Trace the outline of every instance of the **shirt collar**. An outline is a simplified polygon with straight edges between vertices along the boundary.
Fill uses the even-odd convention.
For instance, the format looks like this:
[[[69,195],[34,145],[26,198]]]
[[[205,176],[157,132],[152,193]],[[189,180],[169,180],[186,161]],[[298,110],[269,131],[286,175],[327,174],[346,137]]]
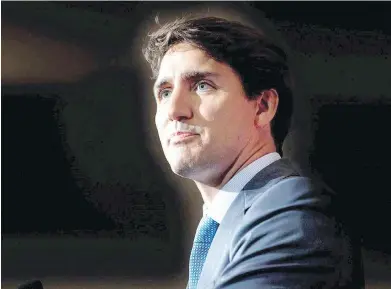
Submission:
[[[273,152],[263,156],[250,164],[244,168],[232,177],[219,191],[216,195],[211,204],[209,208],[204,203],[203,207],[203,211],[204,215],[207,214],[214,220],[219,223],[221,222],[232,203],[235,199],[239,193],[244,187],[256,174],[269,165],[274,162],[281,158],[281,157],[277,152]]]

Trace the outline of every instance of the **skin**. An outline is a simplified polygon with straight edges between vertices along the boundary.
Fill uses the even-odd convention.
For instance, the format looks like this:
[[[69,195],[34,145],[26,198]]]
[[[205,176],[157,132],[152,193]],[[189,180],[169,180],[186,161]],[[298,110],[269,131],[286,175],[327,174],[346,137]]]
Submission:
[[[154,93],[157,105],[155,121],[164,154],[174,173],[195,182],[206,204],[210,204],[219,189],[226,183],[239,171],[255,160],[266,154],[277,151],[270,129],[270,123],[276,112],[278,104],[278,93],[273,89],[264,91],[257,100],[248,100],[242,86],[240,79],[233,69],[225,63],[217,62],[201,50],[187,43],[179,43],[174,46],[166,53],[161,62],[157,79],[154,86]],[[183,123],[190,126],[191,133],[172,136],[172,133],[177,131],[174,126]]]

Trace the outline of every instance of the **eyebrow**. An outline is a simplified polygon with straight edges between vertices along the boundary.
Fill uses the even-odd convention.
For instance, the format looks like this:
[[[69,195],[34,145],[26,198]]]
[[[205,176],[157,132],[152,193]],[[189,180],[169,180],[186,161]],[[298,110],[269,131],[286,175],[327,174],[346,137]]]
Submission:
[[[202,79],[209,77],[216,77],[219,75],[216,73],[212,72],[192,71],[188,71],[190,72],[186,72],[181,75],[181,80],[185,82],[195,82]],[[154,85],[154,91],[155,91],[166,85],[170,83],[170,78],[166,77],[156,81]]]

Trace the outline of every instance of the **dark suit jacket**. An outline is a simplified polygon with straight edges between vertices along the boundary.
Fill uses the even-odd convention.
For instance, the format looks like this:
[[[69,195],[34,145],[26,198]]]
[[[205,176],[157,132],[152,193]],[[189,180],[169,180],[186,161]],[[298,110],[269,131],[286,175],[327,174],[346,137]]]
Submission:
[[[287,159],[280,159],[262,170],[246,185],[232,204],[221,223],[212,243],[198,283],[198,289],[245,289],[298,288],[302,289],[323,288],[364,288],[360,246],[354,242],[348,224],[344,223],[342,211],[350,208],[342,208],[338,202],[336,194],[322,186],[318,186],[308,178],[299,175]]]

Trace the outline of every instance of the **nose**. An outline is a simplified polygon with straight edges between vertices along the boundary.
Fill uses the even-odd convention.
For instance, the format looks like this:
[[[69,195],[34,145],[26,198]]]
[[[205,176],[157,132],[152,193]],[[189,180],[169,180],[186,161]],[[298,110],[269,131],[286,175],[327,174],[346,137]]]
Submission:
[[[170,99],[168,105],[168,116],[170,120],[174,120],[179,121],[183,120],[190,119],[193,117],[193,112],[191,102],[191,96],[186,93],[184,90],[180,91],[179,89],[175,91],[173,91]]]

